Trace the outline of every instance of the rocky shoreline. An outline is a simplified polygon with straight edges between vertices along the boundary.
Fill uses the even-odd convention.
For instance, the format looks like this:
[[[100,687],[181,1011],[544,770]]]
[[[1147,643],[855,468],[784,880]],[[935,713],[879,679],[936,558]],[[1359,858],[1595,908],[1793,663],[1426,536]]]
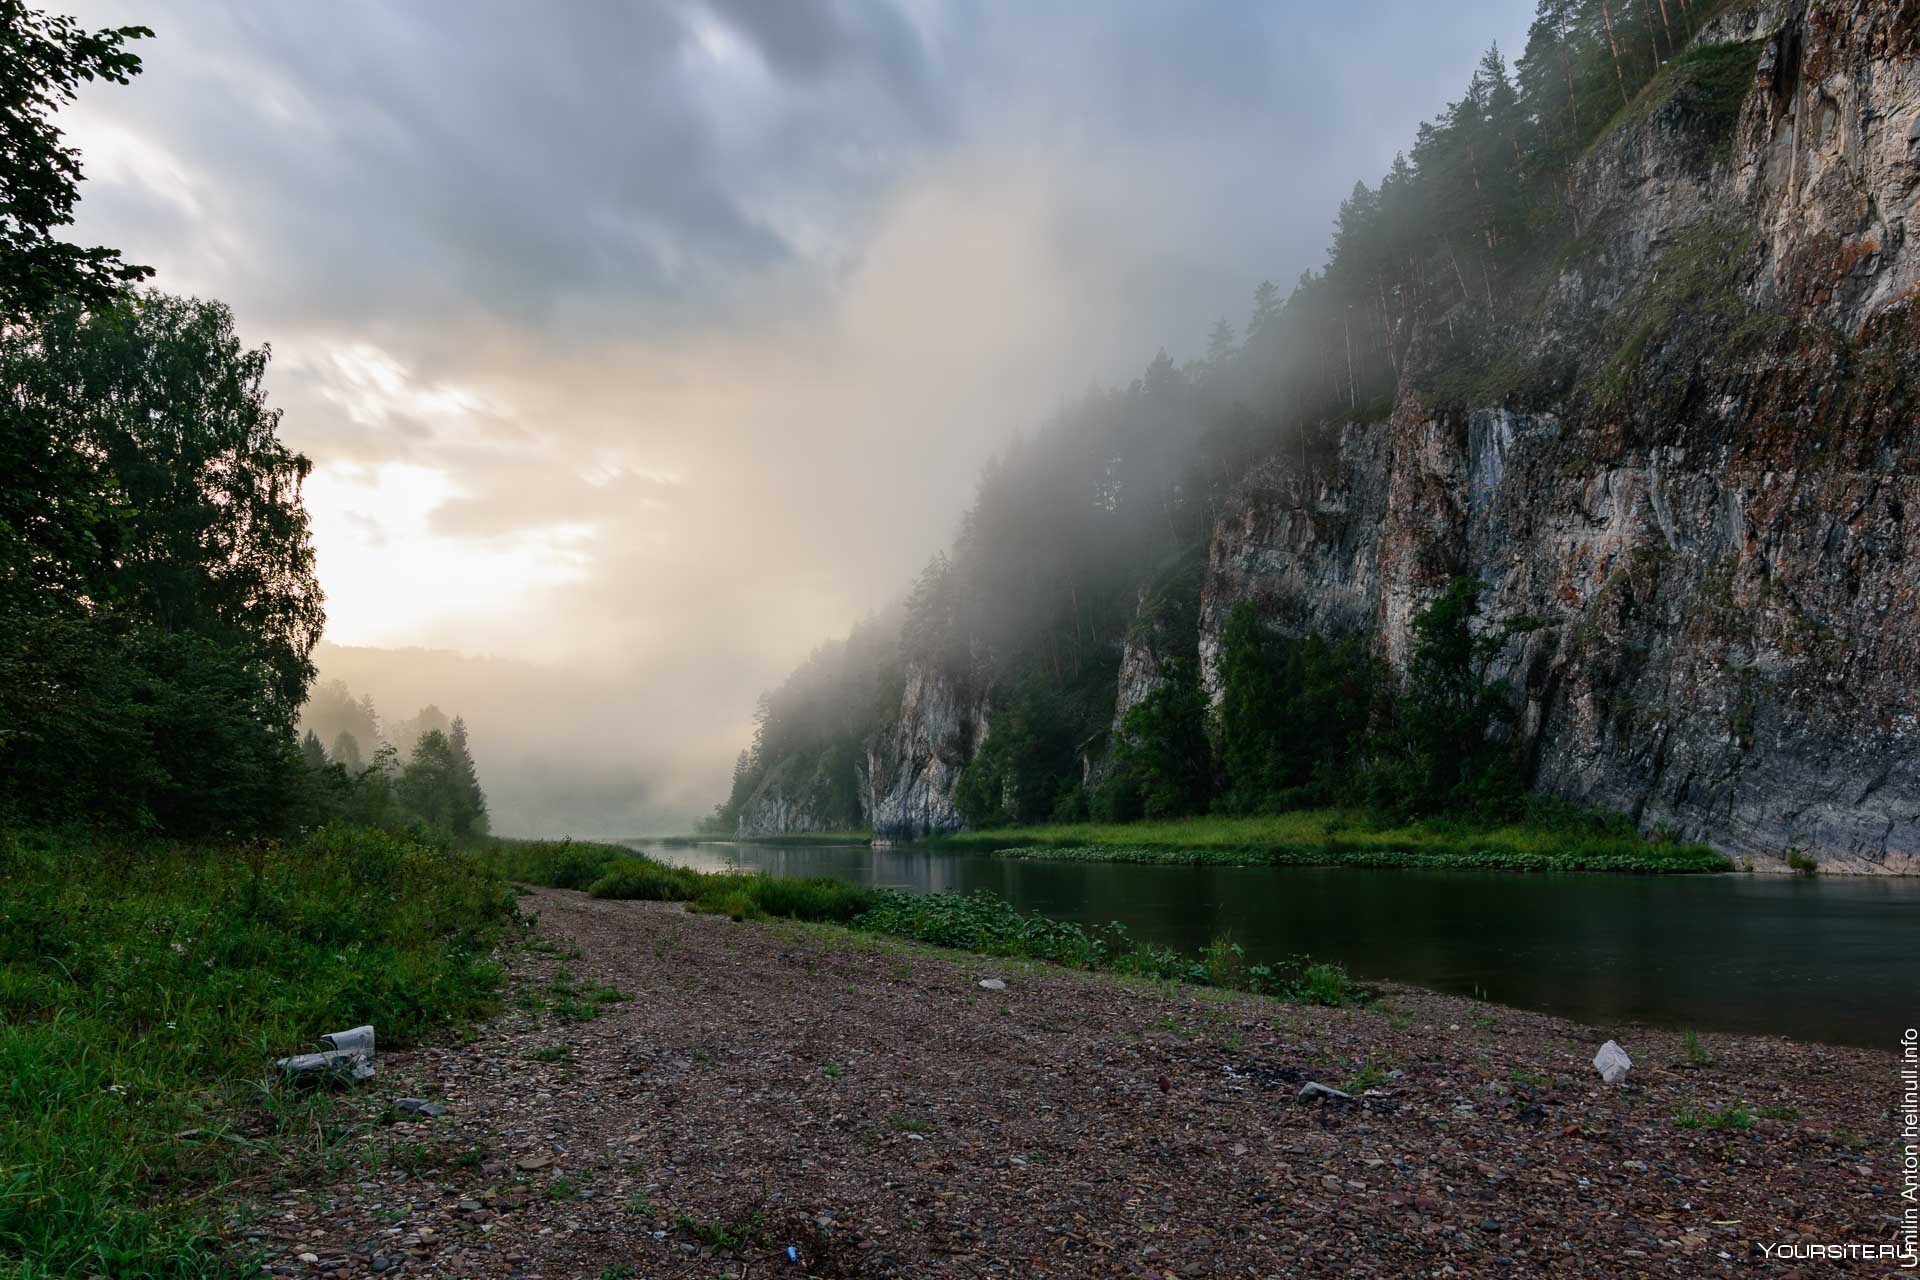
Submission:
[[[391,1055],[358,1107],[391,1123],[370,1146],[324,1179],[271,1196],[234,1239],[281,1276],[443,1275],[492,1277],[863,1276],[1700,1275],[1767,1267],[1770,1275],[1886,1271],[1886,1261],[1783,1261],[1776,1246],[1894,1244],[1903,1201],[1892,1113],[1898,1097],[1895,1054],[1754,1037],[1709,1037],[1693,1053],[1677,1033],[1577,1024],[1409,988],[1387,987],[1373,1008],[1320,1008],[921,948],[821,926],[738,923],[669,906],[538,889],[524,903],[540,917],[535,943],[506,957],[517,1003],[466,1045]],[[1605,1039],[1619,1039],[1636,1063],[1622,1086],[1603,1085],[1590,1061]],[[389,1100],[410,1094],[446,1105],[440,1119],[395,1117]],[[1299,1100],[1308,1081],[1356,1096]]]

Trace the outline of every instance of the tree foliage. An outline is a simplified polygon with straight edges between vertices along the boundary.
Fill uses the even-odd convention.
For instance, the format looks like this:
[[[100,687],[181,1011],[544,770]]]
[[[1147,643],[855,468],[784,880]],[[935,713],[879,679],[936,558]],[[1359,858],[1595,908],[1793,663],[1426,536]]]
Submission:
[[[345,683],[335,678],[319,684],[301,711],[301,754],[307,767],[299,818],[302,825],[316,826],[332,821],[407,831],[458,844],[472,844],[489,834],[488,808],[463,717],[450,718],[430,703],[412,718],[396,722],[394,733],[405,748],[386,739],[371,696],[355,698]],[[334,745],[325,751],[320,746],[331,733]]]
[[[64,299],[89,307],[109,304],[130,285],[152,274],[149,268],[124,263],[118,251],[104,247],[80,248],[56,237],[57,229],[71,224],[82,173],[78,151],[65,145],[52,117],[59,107],[73,101],[82,82],[101,80],[124,85],[141,70],[141,61],[126,45],[153,32],[138,25],[89,31],[71,18],[37,11],[15,0],[0,0],[0,328],[31,322]]]
[[[1207,734],[1207,705],[1194,662],[1171,658],[1162,672],[1164,683],[1128,709],[1113,747],[1108,771],[1090,800],[1090,817],[1104,821],[1172,818],[1205,811],[1213,788],[1212,751]]]
[[[124,83],[141,65],[125,45],[149,32],[136,26],[97,31],[0,0],[0,471],[0,811],[32,817],[84,817],[191,834],[244,833],[286,824],[304,790],[293,721],[313,672],[309,657],[323,618],[301,490],[310,464],[278,440],[279,411],[267,407],[261,386],[269,353],[245,348],[221,304],[126,291],[148,270],[124,263],[114,249],[73,247],[55,234],[72,220],[81,168],[51,117],[88,80]]]
[[[1280,636],[1263,627],[1250,603],[1241,601],[1231,609],[1221,638],[1218,737],[1223,779],[1221,808],[1240,813],[1329,802],[1344,793],[1374,711],[1375,692],[1382,679],[1377,661],[1353,638],[1334,645],[1317,635],[1296,638]]]
[[[248,830],[280,821],[292,763],[294,719],[312,673],[309,655],[324,618],[301,489],[309,464],[277,439],[278,416],[260,390],[267,352],[244,349],[221,305],[151,295],[86,311],[64,302],[36,322],[0,332],[0,382],[7,416],[6,449],[18,466],[0,476],[0,613],[0,772],[11,803],[31,813],[89,813],[196,834]],[[27,786],[27,777],[44,771],[70,780],[61,785]]]

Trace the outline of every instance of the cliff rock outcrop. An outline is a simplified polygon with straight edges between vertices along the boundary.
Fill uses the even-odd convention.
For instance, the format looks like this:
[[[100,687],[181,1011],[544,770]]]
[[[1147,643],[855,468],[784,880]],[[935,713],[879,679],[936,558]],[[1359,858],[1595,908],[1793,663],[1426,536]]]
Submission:
[[[1403,659],[1413,616],[1457,573],[1483,580],[1489,619],[1538,622],[1503,655],[1539,790],[1633,814],[1644,829],[1666,827],[1772,869],[1798,848],[1835,871],[1920,871],[1920,762],[1915,761],[1915,680],[1920,677],[1920,568],[1904,518],[1920,495],[1914,389],[1920,385],[1920,245],[1920,60],[1912,6],[1760,6],[1721,21],[1704,40],[1752,49],[1753,79],[1728,139],[1716,143],[1678,105],[1658,106],[1598,144],[1576,174],[1584,241],[1545,288],[1531,322],[1481,339],[1505,350],[1476,388],[1462,344],[1419,341],[1390,421],[1343,430],[1335,457],[1303,473],[1282,460],[1248,482],[1215,532],[1201,617],[1201,653],[1210,678],[1226,608],[1246,598],[1283,630],[1371,634],[1390,665]]]
[[[908,663],[898,722],[867,744],[868,811],[875,840],[911,840],[931,834],[959,829],[964,823],[954,800],[958,777],[987,733],[987,700],[949,672],[918,662]]]

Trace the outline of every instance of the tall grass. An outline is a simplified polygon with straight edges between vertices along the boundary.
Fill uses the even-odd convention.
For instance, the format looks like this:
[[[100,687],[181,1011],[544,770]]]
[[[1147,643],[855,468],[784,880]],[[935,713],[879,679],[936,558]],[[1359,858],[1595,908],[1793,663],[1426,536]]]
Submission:
[[[993,851],[1004,855],[1102,861],[1182,864],[1339,865],[1386,867],[1444,867],[1541,871],[1716,872],[1732,869],[1727,859],[1704,845],[1662,841],[1642,836],[1623,820],[1572,813],[1505,825],[1488,825],[1455,819],[1436,819],[1400,825],[1375,825],[1363,811],[1320,809],[1251,816],[1208,815],[1177,820],[1111,824],[1083,823],[1001,828],[944,835],[925,842],[932,847]]]
[[[0,832],[0,1273],[16,1276],[197,1276],[223,1273],[231,1263],[218,1249],[205,1191],[227,1179],[284,1165],[326,1108],[274,1079],[273,1057],[310,1047],[320,1033],[372,1022],[383,1046],[403,1044],[493,1010],[500,974],[488,955],[514,908],[510,887],[458,855],[393,836],[329,830],[292,846],[198,847],[85,836]]]

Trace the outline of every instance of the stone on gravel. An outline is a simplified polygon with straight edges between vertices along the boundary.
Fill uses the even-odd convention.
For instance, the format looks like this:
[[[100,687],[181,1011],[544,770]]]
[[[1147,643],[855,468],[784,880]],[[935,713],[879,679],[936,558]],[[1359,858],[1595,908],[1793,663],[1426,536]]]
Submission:
[[[1322,1098],[1336,1100],[1353,1101],[1353,1096],[1349,1093],[1318,1082],[1309,1081],[1300,1089],[1296,1100],[1303,1103]]]
[[[400,1098],[395,1103],[396,1109],[402,1112],[432,1118],[444,1115],[447,1109],[442,1105],[415,1098]]]
[[[1592,1063],[1607,1085],[1617,1084],[1624,1080],[1632,1066],[1632,1060],[1616,1041],[1609,1040],[1598,1051]]]
[[[989,990],[1005,990],[1007,986],[1004,980],[997,978],[991,978],[978,981],[979,987]]]

